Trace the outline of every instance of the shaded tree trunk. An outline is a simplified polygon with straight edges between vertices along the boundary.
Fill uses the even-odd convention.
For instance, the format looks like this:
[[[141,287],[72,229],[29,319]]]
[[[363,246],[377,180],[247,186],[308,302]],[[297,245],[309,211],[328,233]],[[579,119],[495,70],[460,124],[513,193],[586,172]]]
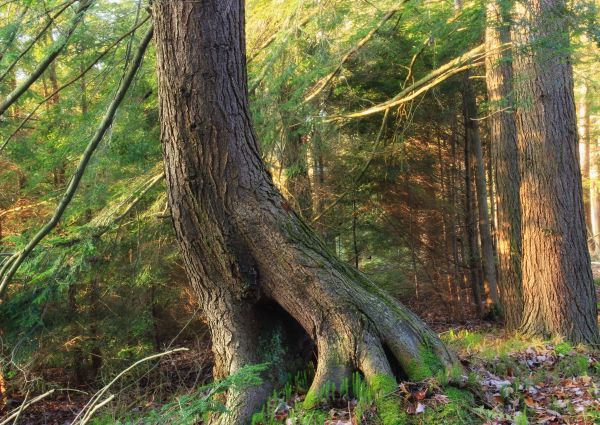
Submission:
[[[82,334],[82,330],[77,315],[78,315],[77,298],[77,282],[70,282],[68,289],[68,300],[67,319],[72,325],[72,333],[73,337],[79,340]],[[83,350],[81,346],[81,342],[77,341],[73,349],[71,368],[72,372],[74,375],[76,385],[82,385],[85,381]]]
[[[161,130],[167,185],[174,226],[187,274],[203,307],[210,328],[217,377],[235,372],[244,364],[261,362],[258,338],[273,331],[277,317],[268,313],[265,304],[277,305],[315,341],[318,354],[316,376],[307,397],[307,405],[314,403],[325,381],[338,383],[355,369],[360,370],[377,391],[383,392],[395,389],[391,366],[383,347],[397,360],[407,375],[415,378],[456,362],[434,333],[406,308],[376,287],[370,280],[329,253],[323,242],[286,203],[275,187],[261,159],[249,116],[244,33],[244,5],[242,0],[227,2],[208,0],[203,2],[154,2],[154,8]],[[241,392],[229,392],[227,404],[231,412],[220,420],[227,424],[245,424],[268,394],[267,385]]]
[[[467,70],[464,75],[462,89],[463,111],[465,123],[466,143],[469,143],[474,166],[475,188],[476,188],[479,231],[481,246],[481,256],[483,271],[483,282],[486,298],[486,307],[488,311],[499,304],[498,296],[493,243],[491,231],[485,170],[480,132],[477,120],[477,106],[474,89],[470,80],[470,74]]]
[[[483,285],[480,279],[479,267],[480,263],[479,247],[477,241],[477,224],[475,214],[475,203],[473,187],[473,172],[471,146],[465,133],[464,142],[465,186],[465,219],[466,247],[467,265],[469,273],[469,278],[473,299],[478,315],[482,316],[483,314],[481,289]]]
[[[521,176],[520,197],[521,201],[523,246],[522,274],[524,301],[522,329],[526,334],[545,337],[560,336],[574,342],[598,343],[596,299],[586,239],[573,86],[566,4],[561,0],[534,0],[524,3],[517,3],[514,38],[516,42],[514,63],[517,101],[517,123]]]
[[[306,137],[296,133],[288,127],[289,124],[283,119],[285,143],[283,151],[282,166],[284,170],[285,178],[284,184],[286,196],[290,203],[305,219],[310,220],[312,212],[312,196],[310,182],[308,173],[307,154],[304,144]]]
[[[504,0],[498,0],[487,3],[486,49],[488,54],[486,58],[486,79],[489,101],[491,106],[490,117],[490,136],[492,143],[492,153],[495,176],[497,200],[497,222],[498,287],[506,328],[514,331],[520,324],[523,307],[521,280],[521,211],[519,195],[520,182],[516,126],[514,116],[512,97],[512,69],[508,55],[501,50],[501,46],[511,41],[507,5]]]
[[[101,342],[98,330],[98,324],[100,320],[100,293],[99,280],[98,276],[93,276],[91,281],[90,290],[90,296],[89,300],[90,304],[90,329],[89,327],[91,345],[90,356],[90,366],[91,378],[94,380],[98,378],[103,364],[103,358],[100,346]]]

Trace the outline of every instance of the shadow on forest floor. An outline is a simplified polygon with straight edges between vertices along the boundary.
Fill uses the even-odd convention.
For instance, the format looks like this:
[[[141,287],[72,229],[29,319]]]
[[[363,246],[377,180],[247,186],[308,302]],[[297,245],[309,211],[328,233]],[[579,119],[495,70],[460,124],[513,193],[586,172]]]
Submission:
[[[460,324],[431,324],[458,354],[466,370],[464,375],[431,378],[420,382],[401,382],[395,394],[390,395],[401,405],[402,423],[427,424],[600,424],[600,358],[598,353],[560,341],[540,341],[507,334],[485,322],[473,321]],[[208,346],[166,357],[151,371],[125,383],[115,391],[119,396],[89,423],[98,425],[168,423],[180,425],[196,423],[198,416],[179,417],[175,406],[193,406],[197,393],[192,388],[209,381],[211,360]],[[311,377],[309,372],[297,376],[284,388],[274,393],[261,412],[255,415],[254,424],[308,424],[345,425],[381,423],[374,399],[358,375],[344,388],[332,388],[322,397],[320,409],[302,410],[302,402]],[[58,396],[41,401],[22,413],[19,424],[68,424],[90,396],[75,392],[57,392]],[[14,394],[13,404],[18,406],[25,394]]]

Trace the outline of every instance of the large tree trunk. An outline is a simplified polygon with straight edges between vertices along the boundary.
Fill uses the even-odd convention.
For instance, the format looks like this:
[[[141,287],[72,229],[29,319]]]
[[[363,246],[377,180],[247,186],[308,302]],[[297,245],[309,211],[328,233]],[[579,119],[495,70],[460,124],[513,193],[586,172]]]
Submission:
[[[596,316],[596,298],[587,247],[583,206],[581,176],[578,154],[578,143],[573,88],[572,67],[569,53],[568,14],[563,0],[534,0],[517,4],[515,32],[516,50],[514,63],[517,100],[517,113],[516,118],[522,182],[520,189],[522,213],[523,252],[522,271],[524,306],[522,329],[526,334],[541,336],[560,336],[574,342],[599,343]]]
[[[519,195],[520,177],[519,172],[516,124],[513,113],[512,90],[512,68],[506,53],[501,50],[502,46],[511,41],[507,16],[509,12],[504,1],[496,0],[487,4],[486,51],[486,79],[488,95],[492,110],[490,116],[490,135],[492,142],[493,161],[495,170],[496,191],[498,200],[497,207],[498,224],[497,229],[498,277],[498,287],[506,327],[510,330],[516,329],[520,324],[523,306],[521,280],[521,211]]]
[[[384,346],[410,377],[417,378],[438,368],[455,364],[454,359],[432,331],[403,306],[377,288],[371,281],[330,254],[324,244],[287,204],[275,187],[261,159],[249,115],[246,80],[243,0],[200,2],[159,1],[154,3],[154,10],[162,140],[167,184],[174,225],[187,273],[203,307],[211,332],[217,377],[232,373],[243,365],[262,361],[257,341],[261,333],[272,331],[277,318],[266,311],[266,304],[276,304],[298,323],[316,344],[318,366],[308,400],[328,381],[339,382],[355,369],[360,370],[372,384],[385,382],[393,388],[392,370]],[[268,389],[264,386],[250,391],[229,394],[228,402],[231,412],[221,421],[228,424],[246,424],[250,414],[263,402]]]

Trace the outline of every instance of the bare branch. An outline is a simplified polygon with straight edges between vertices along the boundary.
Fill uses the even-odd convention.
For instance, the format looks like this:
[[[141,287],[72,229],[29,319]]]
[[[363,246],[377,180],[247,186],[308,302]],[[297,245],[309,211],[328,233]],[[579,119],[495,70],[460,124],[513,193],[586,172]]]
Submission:
[[[483,44],[454,59],[433,71],[400,92],[393,98],[387,101],[361,111],[356,112],[339,117],[332,118],[328,121],[334,121],[343,118],[361,118],[379,112],[384,111],[413,99],[419,95],[452,76],[477,65],[472,62],[481,59],[485,56]]]
[[[54,390],[51,390],[43,394],[32,399],[28,403],[24,403],[1,421],[0,425],[6,425],[12,420],[18,417],[21,412],[37,402],[54,393]]]
[[[321,93],[333,80],[341,71],[344,64],[354,56],[375,34],[380,28],[400,10],[400,7],[389,10],[373,29],[366,35],[353,47],[345,53],[337,67],[332,72],[321,78],[304,98],[303,102],[307,102],[313,99]],[[402,5],[408,1],[409,0],[403,0]]]
[[[122,371],[105,386],[95,394],[74,419],[72,423],[80,425],[85,424],[91,417],[95,411],[95,406],[97,406],[101,397],[109,390],[112,385],[128,372],[140,364],[147,361],[163,357],[170,354],[183,351],[188,351],[188,348],[179,348],[171,350],[165,352],[156,354],[140,359]],[[112,398],[110,397],[102,402],[103,403]]]

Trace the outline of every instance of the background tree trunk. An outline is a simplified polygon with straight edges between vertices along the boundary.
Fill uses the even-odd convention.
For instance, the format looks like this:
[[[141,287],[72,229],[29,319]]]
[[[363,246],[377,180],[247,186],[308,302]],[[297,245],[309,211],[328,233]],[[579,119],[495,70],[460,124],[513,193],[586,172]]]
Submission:
[[[517,100],[517,112],[516,119],[522,179],[520,189],[522,213],[523,252],[522,271],[524,302],[522,329],[526,334],[541,336],[561,336],[573,342],[598,343],[596,298],[586,240],[573,87],[566,5],[563,0],[534,0],[517,4],[515,32],[516,50],[514,63]]]
[[[512,67],[507,54],[500,48],[511,41],[509,24],[507,18],[509,11],[505,1],[499,0],[487,3],[486,51],[488,55],[486,59],[486,79],[489,101],[491,106],[490,115],[490,134],[495,175],[498,225],[497,229],[498,287],[506,328],[514,331],[520,324],[523,306],[521,280],[521,211],[519,195],[520,182],[516,126],[513,113],[512,90]]]
[[[475,185],[477,197],[477,207],[483,271],[483,281],[485,292],[487,310],[491,310],[493,306],[497,306],[499,301],[497,287],[493,242],[491,233],[485,170],[481,140],[477,118],[477,105],[474,90],[470,79],[470,74],[467,70],[463,78],[462,96],[463,100],[463,110],[465,122],[466,143],[470,145],[474,168]]]
[[[466,248],[467,265],[469,272],[469,280],[476,310],[479,316],[483,316],[482,297],[482,290],[483,286],[480,277],[480,262],[479,247],[477,241],[478,228],[475,213],[476,205],[474,197],[473,182],[473,171],[471,145],[468,140],[465,128],[464,147],[465,179],[465,230],[467,243]]]
[[[323,385],[329,381],[338,384],[355,369],[360,370],[380,395],[395,390],[395,382],[384,346],[410,378],[416,379],[433,374],[437,369],[458,364],[435,334],[402,305],[383,292],[364,276],[329,253],[323,242],[290,208],[276,188],[262,161],[249,116],[244,33],[244,5],[242,0],[227,2],[212,0],[201,2],[155,2],[154,9],[161,130],[167,187],[174,226],[187,274],[202,306],[210,328],[217,377],[236,372],[242,365],[261,362],[260,338],[272,336],[278,318],[266,306],[277,305],[289,323],[300,325],[317,347],[317,371],[307,398],[307,406],[315,402]],[[220,420],[225,424],[244,424],[265,398],[269,389],[265,386],[229,394],[227,404],[231,412]]]

